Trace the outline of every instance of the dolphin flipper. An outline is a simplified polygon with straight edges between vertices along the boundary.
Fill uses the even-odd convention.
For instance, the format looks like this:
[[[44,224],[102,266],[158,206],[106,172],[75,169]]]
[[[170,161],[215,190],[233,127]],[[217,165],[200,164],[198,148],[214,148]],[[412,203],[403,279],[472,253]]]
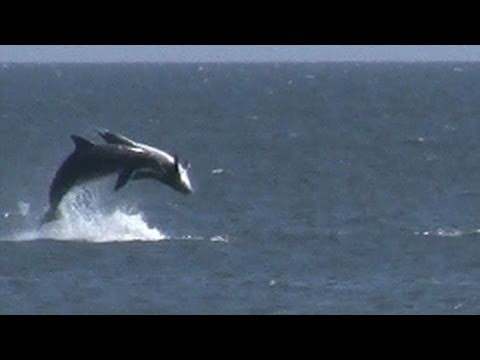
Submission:
[[[119,174],[114,190],[117,191],[121,188],[126,185],[129,180],[132,176],[134,170],[129,168],[122,170]]]

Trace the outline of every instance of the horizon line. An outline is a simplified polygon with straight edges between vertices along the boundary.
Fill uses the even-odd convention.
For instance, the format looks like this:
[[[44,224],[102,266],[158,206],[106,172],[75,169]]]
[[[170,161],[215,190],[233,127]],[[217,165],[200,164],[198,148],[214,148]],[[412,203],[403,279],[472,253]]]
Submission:
[[[97,64],[102,64],[106,65],[115,64],[157,64],[161,65],[182,64],[195,64],[199,65],[204,64],[333,64],[337,63],[352,64],[378,63],[395,64],[403,64],[407,63],[411,64],[416,63],[456,63],[469,64],[480,63],[480,60],[459,60],[446,59],[426,60],[422,59],[408,60],[328,60],[304,60],[300,61],[296,60],[225,60],[205,60],[201,61],[189,60],[185,61],[159,60],[149,60],[125,61],[117,60],[95,61],[64,61],[29,61],[7,60],[0,60],[0,65],[7,65],[21,64],[32,65],[37,65],[50,64],[55,65],[86,64],[90,65]]]

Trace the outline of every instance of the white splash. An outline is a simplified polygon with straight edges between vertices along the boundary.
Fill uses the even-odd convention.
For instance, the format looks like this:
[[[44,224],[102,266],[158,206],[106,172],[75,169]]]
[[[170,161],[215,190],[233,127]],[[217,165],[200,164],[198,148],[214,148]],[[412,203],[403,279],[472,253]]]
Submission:
[[[228,236],[223,237],[219,235],[217,236],[211,237],[210,240],[212,242],[216,242],[229,243],[229,241]]]
[[[442,237],[456,237],[464,235],[464,232],[458,229],[450,228],[440,228],[435,231],[435,233],[436,235]]]
[[[478,230],[470,231],[464,231],[454,228],[444,228],[440,227],[440,228],[433,230],[425,231],[419,232],[421,231],[415,231],[414,234],[417,235],[428,236],[449,237],[460,237],[466,235],[471,235],[475,234],[479,232]]]
[[[67,195],[60,207],[63,215],[63,219],[44,225],[37,229],[23,231],[13,235],[13,239],[17,241],[24,241],[40,239],[73,240],[96,242],[145,241],[155,241],[167,238],[161,231],[154,227],[150,227],[146,222],[141,213],[135,212],[126,208],[116,208],[110,212],[103,209],[100,205],[99,197],[96,193],[89,190],[80,188]]]
[[[19,210],[18,211],[19,214],[24,217],[28,215],[30,211],[30,204],[23,201],[19,201],[17,204]]]

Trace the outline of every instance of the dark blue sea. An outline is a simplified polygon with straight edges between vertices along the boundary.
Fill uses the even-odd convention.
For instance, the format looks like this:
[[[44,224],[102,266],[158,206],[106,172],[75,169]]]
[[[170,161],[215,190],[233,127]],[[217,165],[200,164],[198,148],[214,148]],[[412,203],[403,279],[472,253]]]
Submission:
[[[237,64],[2,64],[0,72],[0,314],[480,314],[480,80],[480,63],[397,63]],[[190,174],[195,192],[186,196],[154,180],[134,180],[115,193],[113,176],[74,189],[61,203],[65,218],[40,228],[38,223],[48,207],[48,190],[56,170],[74,147],[69,135],[76,134],[101,144],[96,128],[107,129],[175,154],[191,164]]]

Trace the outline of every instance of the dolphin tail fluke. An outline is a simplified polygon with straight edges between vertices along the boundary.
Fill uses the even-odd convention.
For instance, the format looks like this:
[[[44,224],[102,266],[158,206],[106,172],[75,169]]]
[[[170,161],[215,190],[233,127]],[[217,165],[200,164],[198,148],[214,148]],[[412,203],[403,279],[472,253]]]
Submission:
[[[41,226],[47,223],[58,220],[62,218],[62,214],[59,208],[54,209],[50,208],[44,216],[41,221],[40,226]]]

